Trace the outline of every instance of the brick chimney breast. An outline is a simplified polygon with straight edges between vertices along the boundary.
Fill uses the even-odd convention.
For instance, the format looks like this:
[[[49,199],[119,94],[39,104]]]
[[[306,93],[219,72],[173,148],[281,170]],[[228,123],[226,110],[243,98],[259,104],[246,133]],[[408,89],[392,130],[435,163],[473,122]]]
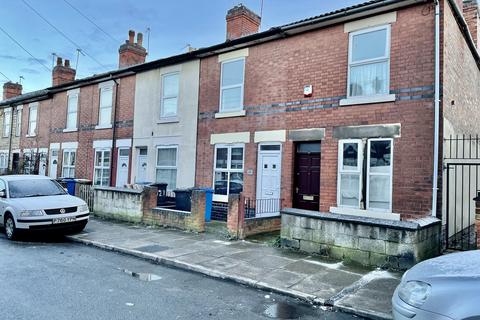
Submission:
[[[4,83],[3,88],[3,100],[5,100],[18,96],[22,94],[22,85],[18,83],[14,83],[9,81],[9,82]]]
[[[226,40],[233,40],[245,36],[252,34],[257,33],[259,30],[261,19],[259,16],[242,4],[240,4],[235,6],[227,12],[226,19],[227,29]]]
[[[479,10],[477,0],[463,0],[463,15],[466,22],[467,22],[468,28],[477,48],[480,40],[479,35]]]
[[[129,29],[129,39],[125,41],[125,43],[120,46],[119,51],[119,68],[122,68],[143,63],[144,63],[147,55],[147,51],[143,46],[143,33],[138,33],[137,37],[137,41],[135,44],[135,31]]]
[[[70,67],[70,61],[66,58],[64,65],[61,57],[57,57],[57,63],[52,72],[52,85],[55,86],[74,81],[75,80],[76,70]]]

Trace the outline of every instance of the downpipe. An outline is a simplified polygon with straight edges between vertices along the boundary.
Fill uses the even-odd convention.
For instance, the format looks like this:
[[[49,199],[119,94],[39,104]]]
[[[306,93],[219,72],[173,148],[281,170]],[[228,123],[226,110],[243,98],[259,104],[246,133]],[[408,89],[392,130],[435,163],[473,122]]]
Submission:
[[[439,151],[439,120],[440,98],[440,4],[438,0],[435,0],[435,85],[434,108],[434,132],[433,173],[432,196],[432,210],[431,215],[436,218],[437,215],[438,184]]]

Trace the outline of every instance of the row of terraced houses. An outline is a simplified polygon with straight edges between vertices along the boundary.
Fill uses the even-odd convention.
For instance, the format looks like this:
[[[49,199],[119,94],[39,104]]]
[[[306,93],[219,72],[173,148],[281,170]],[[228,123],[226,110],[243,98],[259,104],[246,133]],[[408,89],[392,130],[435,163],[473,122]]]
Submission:
[[[22,85],[6,82],[1,106],[0,167],[3,171],[44,174],[54,178],[71,177],[90,179],[94,185],[118,187],[134,183],[165,182],[170,190],[195,186],[213,187],[215,203],[227,202],[229,195],[242,192],[245,197],[260,199],[282,199],[282,206],[326,213],[390,220],[411,221],[441,216],[446,209],[442,194],[444,179],[442,139],[451,134],[476,134],[480,116],[480,65],[477,3],[472,0],[374,0],[260,32],[260,17],[243,5],[234,6],[226,15],[226,41],[212,46],[145,63],[147,53],[142,42],[142,35],[129,31],[129,38],[119,49],[119,69],[77,80],[68,60],[59,59],[52,73],[52,87],[22,95]]]

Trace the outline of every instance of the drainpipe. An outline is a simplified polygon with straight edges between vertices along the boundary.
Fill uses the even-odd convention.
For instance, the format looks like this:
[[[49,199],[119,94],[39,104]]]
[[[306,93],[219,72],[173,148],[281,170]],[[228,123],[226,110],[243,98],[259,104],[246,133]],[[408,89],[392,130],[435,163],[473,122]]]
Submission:
[[[438,184],[439,151],[439,126],[440,92],[440,4],[438,0],[436,0],[435,3],[435,85],[434,108],[434,151],[433,155],[434,159],[433,164],[433,175],[432,198],[432,211],[431,215],[436,218],[437,210]]]
[[[112,135],[112,149],[110,165],[110,185],[112,185],[114,172],[113,174],[113,165],[114,155],[116,147],[116,142],[115,138],[116,130],[116,112],[118,101],[118,88],[119,84],[117,80],[113,78],[112,79],[115,83],[115,96],[113,110],[113,114]]]

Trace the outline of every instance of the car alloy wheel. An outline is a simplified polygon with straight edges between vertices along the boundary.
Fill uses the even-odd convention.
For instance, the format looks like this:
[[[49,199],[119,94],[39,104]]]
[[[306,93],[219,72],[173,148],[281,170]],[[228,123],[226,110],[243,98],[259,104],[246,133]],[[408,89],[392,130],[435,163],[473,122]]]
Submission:
[[[11,240],[14,239],[16,231],[15,230],[15,224],[13,218],[10,216],[9,215],[6,219],[5,224],[5,231],[7,238]]]

